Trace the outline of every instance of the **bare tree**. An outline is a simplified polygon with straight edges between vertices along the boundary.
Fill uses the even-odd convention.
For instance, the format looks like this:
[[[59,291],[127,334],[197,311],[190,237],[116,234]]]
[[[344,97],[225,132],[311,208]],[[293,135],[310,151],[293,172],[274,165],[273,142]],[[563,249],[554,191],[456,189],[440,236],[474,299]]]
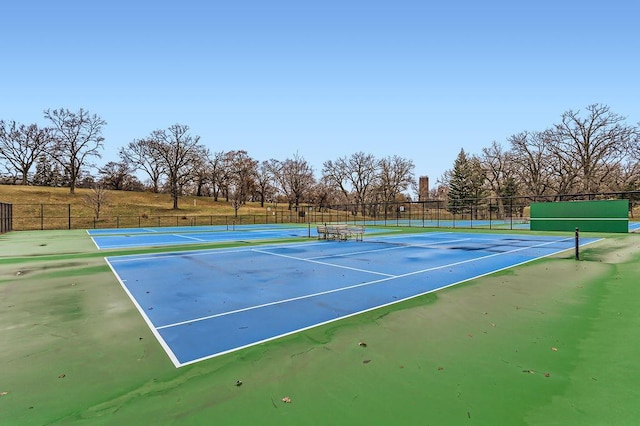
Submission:
[[[132,174],[133,170],[129,163],[123,160],[116,162],[108,162],[98,170],[100,185],[106,189],[119,190],[136,190],[142,187],[142,185],[135,175]]]
[[[331,161],[326,161],[323,165],[323,179],[329,184],[337,188],[344,194],[347,200],[352,191],[356,205],[364,212],[366,202],[368,202],[373,189],[377,186],[379,178],[379,161],[371,154],[366,154],[362,152],[353,153],[350,158],[344,157],[338,158],[335,162]]]
[[[536,195],[544,195],[552,185],[552,168],[551,163],[553,159],[550,137],[548,132],[523,132],[511,136],[509,140],[511,147],[511,154],[514,165],[514,171],[518,181],[524,186],[524,191],[529,194]]]
[[[164,130],[157,130],[153,132],[148,139],[151,155],[155,158],[167,177],[167,182],[173,202],[173,209],[178,209],[178,200],[181,193],[181,187],[189,181],[193,176],[192,165],[206,155],[204,146],[199,144],[200,136],[192,136],[189,132],[189,127],[185,125],[175,124]]]
[[[491,146],[482,150],[482,155],[479,160],[487,181],[492,196],[498,197],[497,201],[500,217],[504,217],[504,208],[503,197],[517,195],[514,193],[517,189],[515,174],[515,162],[512,153],[504,150],[500,144],[494,141]]]
[[[415,166],[412,160],[406,159],[396,155],[384,158],[379,161],[379,185],[378,189],[384,202],[393,202],[402,193],[410,188],[416,186],[414,171]]]
[[[256,182],[255,191],[259,198],[261,207],[264,207],[264,203],[275,195],[276,189],[273,184],[273,175],[271,174],[268,161],[263,161],[258,165],[256,172]]]
[[[289,158],[283,161],[273,160],[269,160],[269,168],[275,179],[279,188],[287,198],[290,210],[293,206],[297,212],[299,206],[307,192],[311,189],[315,182],[313,174],[313,169],[304,158],[300,156],[296,153],[292,159]]]
[[[82,167],[88,164],[89,157],[101,157],[99,150],[103,148],[102,128],[106,125],[105,121],[97,115],[93,115],[81,108],[78,112],[72,112],[63,108],[54,110],[44,110],[44,117],[53,124],[53,133],[55,138],[53,152],[53,157],[63,168],[69,176],[70,193],[75,193],[75,189]]]
[[[502,146],[494,140],[490,147],[486,147],[482,149],[482,154],[480,158],[481,164],[486,174],[487,180],[493,196],[501,196],[502,192],[507,180],[510,176],[511,172],[510,167],[512,164],[510,153],[504,151]]]
[[[229,179],[228,180],[228,188],[231,201],[235,215],[237,218],[239,208],[246,203],[255,184],[257,161],[251,158],[245,150],[231,151],[226,154],[226,161]]]
[[[210,161],[209,167],[210,175],[210,180],[212,187],[214,201],[218,201],[218,198],[221,192],[225,193],[226,183],[225,154],[222,150],[218,152],[214,153],[213,157]]]
[[[158,157],[153,155],[152,144],[151,140],[141,139],[135,139],[126,146],[120,149],[119,155],[122,160],[132,165],[135,170],[143,171],[149,178],[151,182],[153,192],[158,194],[160,186],[160,180],[164,172],[162,165]]]
[[[99,185],[94,185],[89,193],[85,195],[85,202],[94,212],[94,216],[96,220],[99,220],[102,209],[109,199],[107,190],[103,186]]]
[[[311,197],[310,201],[317,205],[321,211],[326,209],[332,205],[338,204],[340,202],[339,200],[342,195],[337,189],[329,185],[325,182],[321,180],[321,181],[314,185],[311,190]]]
[[[21,177],[21,184],[26,186],[29,182],[29,173],[31,168],[41,155],[46,154],[53,140],[52,131],[48,128],[40,128],[35,124],[27,125],[19,124],[14,121],[6,122],[0,119],[0,159],[5,159]]]
[[[581,191],[588,193],[597,192],[613,170],[624,160],[633,142],[637,137],[639,131],[636,127],[625,124],[625,117],[612,113],[607,105],[593,104],[587,107],[585,117],[581,116],[579,111],[569,110],[562,115],[561,122],[555,125],[552,131],[554,146],[557,158],[565,159],[568,172],[576,176]]]
[[[207,148],[203,147],[202,151],[200,156],[196,157],[193,164],[193,177],[196,189],[196,196],[203,196],[203,191],[207,185],[210,181],[211,177],[210,162],[210,152]]]
[[[336,161],[330,160],[323,162],[322,176],[322,180],[326,185],[339,191],[344,196],[344,202],[348,202],[351,191],[351,187],[347,178],[348,171],[347,170],[347,162],[345,158],[340,158]]]

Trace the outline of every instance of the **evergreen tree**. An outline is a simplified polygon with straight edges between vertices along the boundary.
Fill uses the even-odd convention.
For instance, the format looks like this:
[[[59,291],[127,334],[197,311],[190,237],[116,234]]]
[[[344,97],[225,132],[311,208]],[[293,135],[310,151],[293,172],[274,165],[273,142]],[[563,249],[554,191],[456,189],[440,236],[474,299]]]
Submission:
[[[32,183],[37,186],[51,186],[53,178],[53,171],[51,163],[47,157],[47,156],[39,156],[36,166],[35,172],[32,179]]]
[[[448,210],[454,214],[459,214],[471,211],[472,207],[477,204],[478,201],[486,196],[486,189],[485,187],[486,177],[480,163],[479,159],[475,157],[469,157],[462,148],[454,163],[454,167],[449,173]]]
[[[471,175],[471,168],[469,158],[462,148],[455,161],[449,176],[448,209],[451,213],[456,214],[462,213],[466,204],[472,196]]]

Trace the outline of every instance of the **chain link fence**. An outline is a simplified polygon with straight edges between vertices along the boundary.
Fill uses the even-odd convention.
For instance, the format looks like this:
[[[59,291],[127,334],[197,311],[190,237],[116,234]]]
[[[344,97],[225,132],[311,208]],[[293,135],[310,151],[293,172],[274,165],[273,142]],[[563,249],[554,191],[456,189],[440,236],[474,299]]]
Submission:
[[[431,200],[416,202],[341,204],[318,206],[305,205],[294,209],[266,207],[263,214],[225,215],[210,215],[181,213],[170,215],[111,216],[102,214],[99,220],[92,216],[86,208],[77,208],[70,204],[2,204],[2,232],[9,230],[38,230],[159,227],[200,226],[224,225],[229,226],[253,224],[334,223],[413,227],[508,229],[529,228],[529,207],[532,202],[570,201],[608,199],[628,199],[630,219],[634,219],[640,200],[640,191],[627,192],[541,196],[493,197],[458,200]]]

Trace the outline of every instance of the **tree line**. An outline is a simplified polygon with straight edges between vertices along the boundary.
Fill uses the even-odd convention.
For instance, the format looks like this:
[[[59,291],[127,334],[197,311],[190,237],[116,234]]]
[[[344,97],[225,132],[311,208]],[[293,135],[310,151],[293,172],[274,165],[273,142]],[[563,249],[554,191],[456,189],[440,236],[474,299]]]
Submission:
[[[172,194],[173,208],[178,209],[179,196],[190,194],[228,200],[237,212],[246,202],[284,202],[294,210],[303,202],[321,206],[349,204],[354,213],[365,211],[367,205],[411,200],[410,191],[416,191],[413,160],[398,156],[380,158],[361,152],[324,162],[318,179],[310,163],[297,153],[283,160],[271,159],[262,161],[252,158],[246,150],[212,152],[186,125],[176,124],[164,129],[153,130],[146,136],[133,140],[118,150],[119,159],[100,166],[96,177],[86,172],[105,147],[102,130],[107,123],[100,117],[85,110],[73,111],[62,109],[44,110],[44,117],[51,125],[43,127],[0,120],[0,161],[7,171],[3,178],[3,183],[13,183],[69,187],[72,194],[77,186],[121,190],[147,190]],[[561,194],[632,191],[640,189],[640,130],[638,126],[628,124],[625,117],[613,112],[604,104],[591,104],[582,111],[567,110],[558,122],[543,130],[520,132],[509,137],[505,145],[495,141],[476,155],[461,149],[450,170],[446,171],[431,192],[431,198],[448,199],[450,208],[454,212],[465,209],[476,200],[488,197],[502,198],[521,195],[556,197]],[[138,174],[147,177],[144,184],[137,178]]]
[[[545,197],[556,200],[567,194],[591,194],[609,192],[624,192],[640,190],[640,126],[627,124],[625,117],[611,111],[607,105],[591,104],[582,111],[568,110],[562,114],[559,121],[546,129],[537,131],[523,131],[508,138],[506,147],[495,141],[478,154],[471,154],[462,149],[455,160],[452,168],[446,172],[433,192],[437,196],[448,200],[449,209],[456,213],[468,208],[479,199],[496,196],[499,204],[504,197],[525,196]]]
[[[98,168],[98,176],[93,176],[87,171],[101,155],[104,145],[102,130],[107,123],[102,118],[83,109],[76,111],[62,108],[44,111],[44,117],[51,125],[43,127],[36,125],[0,120],[0,159],[7,172],[3,177],[3,183],[69,187],[72,194],[77,186],[117,190],[146,190],[170,193],[174,209],[179,209],[179,196],[188,194],[212,197],[216,201],[222,198],[231,203],[236,212],[247,202],[286,202],[290,209],[296,209],[303,203],[325,206],[340,204],[353,204],[363,211],[366,203],[405,200],[411,197],[408,191],[416,189],[413,160],[395,156],[381,158],[362,152],[323,162],[320,179],[316,178],[313,167],[297,153],[284,160],[272,159],[260,161],[251,157],[246,150],[238,150],[213,152],[201,142],[201,138],[191,133],[189,126],[181,124],[151,131],[147,136],[133,140],[118,150],[119,161],[110,161]],[[147,177],[144,184],[137,178],[138,173]]]

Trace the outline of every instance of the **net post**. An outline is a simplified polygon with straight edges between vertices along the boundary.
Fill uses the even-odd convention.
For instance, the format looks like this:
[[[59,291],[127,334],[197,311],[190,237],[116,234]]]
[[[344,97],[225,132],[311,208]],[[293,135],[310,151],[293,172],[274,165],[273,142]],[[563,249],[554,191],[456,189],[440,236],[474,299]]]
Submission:
[[[575,228],[575,260],[579,260],[579,228]]]

